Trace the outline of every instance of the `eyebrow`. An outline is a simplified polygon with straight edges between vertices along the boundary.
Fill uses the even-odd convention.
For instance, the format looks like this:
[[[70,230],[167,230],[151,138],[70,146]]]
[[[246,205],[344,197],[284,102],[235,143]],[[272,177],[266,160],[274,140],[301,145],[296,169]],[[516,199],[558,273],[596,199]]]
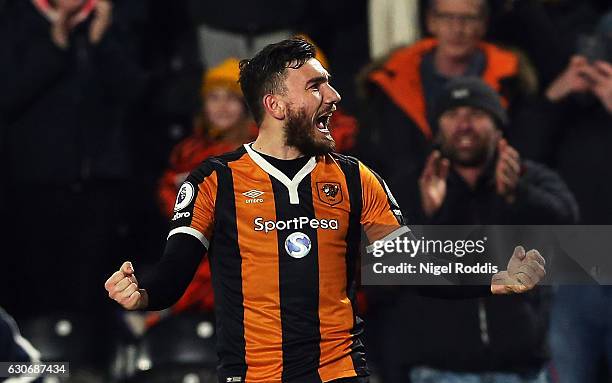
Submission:
[[[331,77],[331,75],[326,75],[328,76],[319,76],[309,79],[306,83],[306,88],[308,88],[312,86],[313,85],[317,85],[323,83],[328,82]]]

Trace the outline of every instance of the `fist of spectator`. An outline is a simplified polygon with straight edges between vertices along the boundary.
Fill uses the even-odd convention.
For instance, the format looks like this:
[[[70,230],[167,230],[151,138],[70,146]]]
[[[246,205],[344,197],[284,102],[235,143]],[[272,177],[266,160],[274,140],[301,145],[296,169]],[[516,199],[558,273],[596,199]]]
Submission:
[[[90,26],[89,35],[90,42],[93,44],[98,44],[108,29],[112,22],[112,3],[107,0],[99,0],[96,4],[94,11],[94,17]]]
[[[590,65],[585,57],[581,56],[573,56],[568,66],[562,74],[556,78],[546,91],[546,97],[552,102],[557,102],[562,100],[573,93],[580,93],[588,91],[590,87],[590,83],[584,72],[589,69]]]
[[[498,144],[498,158],[495,170],[496,192],[501,196],[509,203],[514,202],[516,188],[520,177],[521,168],[520,161],[520,157],[517,151],[507,143],[506,139],[501,139]]]
[[[105,288],[108,292],[110,298],[116,301],[128,310],[144,309],[147,305],[148,298],[145,290],[139,288],[137,280],[131,262],[124,262],[120,269],[110,276],[105,283]]]
[[[428,217],[432,217],[439,209],[442,205],[446,196],[447,186],[447,177],[449,172],[450,164],[449,160],[441,157],[441,153],[436,150],[431,153],[427,160],[423,171],[419,180],[419,185],[421,197],[421,201],[423,210]]]
[[[493,294],[501,294],[522,293],[533,289],[544,277],[546,273],[545,268],[545,261],[538,251],[533,249],[526,253],[522,246],[517,246],[514,251],[508,263],[507,270],[497,273],[492,277],[491,290]]]

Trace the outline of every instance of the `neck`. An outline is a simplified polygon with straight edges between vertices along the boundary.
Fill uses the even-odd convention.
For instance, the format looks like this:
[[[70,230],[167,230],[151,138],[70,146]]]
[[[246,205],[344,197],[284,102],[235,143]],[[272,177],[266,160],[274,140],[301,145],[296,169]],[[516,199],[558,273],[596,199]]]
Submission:
[[[434,54],[434,64],[437,71],[444,76],[449,77],[455,77],[460,76],[466,73],[468,69],[471,60],[471,56],[462,57],[458,58],[445,56],[437,49]]]
[[[278,128],[274,128],[267,126],[263,122],[259,129],[259,133],[257,138],[253,144],[253,149],[259,152],[278,159],[287,160],[295,159],[304,156],[297,148],[291,146],[287,146],[285,142],[285,138],[284,134],[278,134]]]
[[[471,189],[475,189],[477,183],[484,170],[484,165],[476,167],[470,167],[459,165],[454,165],[453,168],[468,185]]]

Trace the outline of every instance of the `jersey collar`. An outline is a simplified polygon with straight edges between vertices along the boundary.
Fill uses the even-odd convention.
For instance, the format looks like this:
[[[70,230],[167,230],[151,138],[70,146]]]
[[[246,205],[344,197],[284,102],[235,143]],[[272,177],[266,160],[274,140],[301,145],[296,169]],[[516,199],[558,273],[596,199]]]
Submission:
[[[247,144],[243,144],[248,154],[255,163],[265,172],[276,179],[288,189],[290,204],[299,204],[298,187],[302,180],[313,171],[316,166],[316,159],[313,155],[309,160],[298,172],[293,179],[289,179],[285,174],[271,164],[264,158],[251,148],[251,143]]]

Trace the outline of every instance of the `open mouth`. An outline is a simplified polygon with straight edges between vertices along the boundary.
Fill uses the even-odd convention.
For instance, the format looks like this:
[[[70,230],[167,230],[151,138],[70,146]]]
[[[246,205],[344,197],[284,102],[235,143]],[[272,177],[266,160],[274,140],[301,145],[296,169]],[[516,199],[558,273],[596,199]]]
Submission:
[[[460,149],[470,149],[477,145],[478,141],[477,137],[473,134],[462,134],[460,135],[455,137],[454,142],[455,145]]]
[[[327,113],[320,116],[315,119],[315,125],[318,130],[323,133],[328,134],[329,132],[329,125],[333,112],[334,111],[331,111]]]
[[[464,147],[468,147],[473,146],[474,142],[473,138],[471,137],[463,136],[465,137],[461,137],[458,141],[458,145]]]

